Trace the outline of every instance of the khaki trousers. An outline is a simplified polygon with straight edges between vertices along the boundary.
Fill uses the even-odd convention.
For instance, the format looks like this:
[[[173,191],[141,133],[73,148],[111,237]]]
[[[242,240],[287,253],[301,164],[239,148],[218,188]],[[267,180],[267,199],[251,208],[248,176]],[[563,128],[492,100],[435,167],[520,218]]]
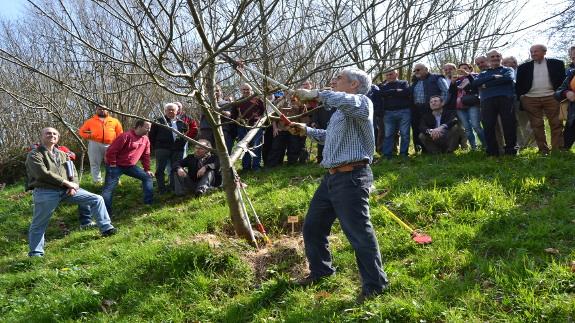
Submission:
[[[559,115],[559,103],[555,100],[553,96],[537,97],[533,97],[521,96],[521,102],[524,109],[528,114],[529,119],[539,151],[545,153],[549,152],[549,146],[547,145],[544,121],[543,117],[546,116],[548,120],[551,132],[551,144],[553,150],[558,150],[562,148],[564,142],[562,132],[562,125],[558,117]]]

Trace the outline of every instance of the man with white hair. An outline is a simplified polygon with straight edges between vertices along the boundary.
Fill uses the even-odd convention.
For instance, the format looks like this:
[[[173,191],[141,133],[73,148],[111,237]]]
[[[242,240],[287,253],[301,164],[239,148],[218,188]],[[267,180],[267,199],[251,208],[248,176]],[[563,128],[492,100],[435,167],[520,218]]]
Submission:
[[[332,263],[328,239],[334,221],[338,219],[342,229],[354,249],[361,277],[362,287],[358,302],[382,293],[388,285],[388,280],[383,268],[378,242],[370,220],[369,205],[369,192],[374,179],[369,165],[373,159],[375,142],[373,128],[373,104],[366,96],[371,86],[371,80],[368,74],[361,70],[348,68],[343,70],[337,75],[331,91],[297,89],[294,94],[302,101],[320,100],[326,106],[336,109],[326,129],[315,129],[300,123],[293,123],[290,127],[291,133],[306,136],[316,141],[325,143],[321,164],[327,171],[313,197],[303,225],[303,234],[306,256],[309,263],[310,274],[298,282],[299,286],[317,283],[321,279],[335,274],[335,269]]]
[[[188,125],[178,117],[177,113],[179,108],[175,103],[167,103],[164,108],[164,116],[159,118],[155,122],[168,126],[168,128],[153,124],[149,133],[151,147],[155,154],[156,162],[156,169],[155,176],[157,180],[158,190],[160,194],[168,192],[168,188],[166,188],[164,176],[167,168],[169,179],[169,189],[173,191],[174,187],[174,176],[171,165],[183,159],[187,141],[182,137],[173,132],[169,128],[172,128],[184,134],[188,133]]]
[[[545,130],[544,115],[548,118],[551,134],[551,145],[553,150],[559,150],[563,148],[564,142],[562,131],[562,123],[559,119],[559,104],[554,97],[554,93],[561,85],[565,77],[565,66],[563,61],[555,59],[545,58],[547,50],[546,46],[539,44],[531,46],[530,51],[532,60],[522,64],[517,68],[516,87],[516,93],[521,102],[521,106],[528,113],[530,122],[537,144],[540,153],[545,155],[549,153],[549,147],[547,143]]]

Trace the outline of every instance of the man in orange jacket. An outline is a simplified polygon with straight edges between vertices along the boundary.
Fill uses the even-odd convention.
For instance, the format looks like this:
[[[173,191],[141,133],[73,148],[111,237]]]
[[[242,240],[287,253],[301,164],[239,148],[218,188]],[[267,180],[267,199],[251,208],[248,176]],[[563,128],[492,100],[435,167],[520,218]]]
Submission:
[[[122,126],[119,120],[110,116],[106,106],[101,104],[96,106],[96,114],[91,118],[85,121],[79,130],[79,135],[83,138],[88,140],[88,154],[93,182],[97,184],[101,184],[102,180],[100,168],[107,149],[112,142],[123,132]]]

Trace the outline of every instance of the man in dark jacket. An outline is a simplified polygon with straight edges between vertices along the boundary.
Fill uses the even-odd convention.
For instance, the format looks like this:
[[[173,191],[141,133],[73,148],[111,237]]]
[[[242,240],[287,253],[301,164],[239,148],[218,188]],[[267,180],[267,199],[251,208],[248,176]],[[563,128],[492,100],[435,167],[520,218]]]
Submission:
[[[413,103],[411,114],[411,121],[413,133],[413,140],[416,151],[417,151],[423,146],[419,138],[419,129],[421,116],[431,111],[429,106],[430,98],[433,96],[439,96],[442,98],[442,102],[447,102],[449,98],[448,91],[448,84],[442,75],[430,73],[428,67],[422,63],[418,63],[414,65],[413,72],[413,78],[410,92]]]
[[[443,99],[439,96],[432,96],[429,103],[431,112],[428,112],[421,117],[419,130],[420,130],[419,138],[423,144],[427,153],[433,154],[446,153],[452,153],[458,146],[460,138],[460,131],[458,125],[458,120],[455,111],[451,110],[443,109]]]
[[[171,165],[183,158],[185,148],[187,141],[170,130],[154,124],[151,128],[149,135],[150,142],[152,149],[155,153],[156,161],[156,169],[155,176],[157,180],[159,194],[167,192],[164,176],[167,168],[169,176],[169,187],[172,191],[174,187],[174,180]],[[156,122],[177,130],[181,133],[186,134],[188,130],[188,125],[177,117],[178,107],[175,103],[167,103],[164,108],[164,116],[156,120]]]
[[[517,70],[516,85],[516,94],[520,99],[523,109],[527,111],[540,154],[549,154],[549,147],[546,140],[544,121],[543,117],[546,116],[549,122],[551,133],[551,144],[553,150],[558,150],[563,148],[562,124],[559,118],[559,104],[554,98],[554,93],[562,83],[565,77],[565,66],[563,61],[555,59],[547,59],[545,56],[547,49],[544,45],[539,44],[531,46],[530,51],[532,60],[520,65]]]
[[[516,142],[516,122],[513,104],[514,96],[513,69],[501,65],[502,59],[502,55],[496,50],[491,50],[486,55],[489,61],[490,68],[482,71],[472,83],[473,89],[479,91],[480,95],[481,115],[484,128],[485,138],[487,146],[486,151],[488,155],[497,156],[500,154],[496,136],[496,130],[498,117],[500,117],[505,141],[505,154],[514,155],[517,153]]]
[[[192,190],[197,196],[205,194],[210,188],[218,186],[221,182],[221,176],[218,156],[210,153],[210,151],[201,146],[197,146],[194,154],[188,156],[182,160],[176,162],[173,166],[177,175],[175,178],[175,195],[184,195]],[[209,141],[201,138],[198,142],[203,145],[210,148],[212,147]]]
[[[407,157],[408,153],[410,137],[411,111],[410,110],[411,104],[409,86],[408,82],[403,80],[398,80],[398,74],[397,70],[392,70],[385,74],[386,81],[379,85],[383,106],[385,112],[383,116],[385,126],[384,127],[385,134],[381,148],[381,153],[389,160],[392,156],[395,144],[397,133],[399,130],[401,141],[399,153],[403,157]]]

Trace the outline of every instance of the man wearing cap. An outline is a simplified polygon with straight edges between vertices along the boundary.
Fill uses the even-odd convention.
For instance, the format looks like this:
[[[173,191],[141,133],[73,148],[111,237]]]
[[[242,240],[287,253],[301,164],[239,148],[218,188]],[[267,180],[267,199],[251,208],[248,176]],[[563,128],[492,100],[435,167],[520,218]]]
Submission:
[[[106,106],[101,104],[96,106],[96,112],[93,117],[85,121],[79,130],[79,135],[88,141],[88,154],[92,178],[93,182],[97,184],[101,184],[102,180],[100,167],[108,147],[123,131],[122,126],[119,120],[110,116]]]

